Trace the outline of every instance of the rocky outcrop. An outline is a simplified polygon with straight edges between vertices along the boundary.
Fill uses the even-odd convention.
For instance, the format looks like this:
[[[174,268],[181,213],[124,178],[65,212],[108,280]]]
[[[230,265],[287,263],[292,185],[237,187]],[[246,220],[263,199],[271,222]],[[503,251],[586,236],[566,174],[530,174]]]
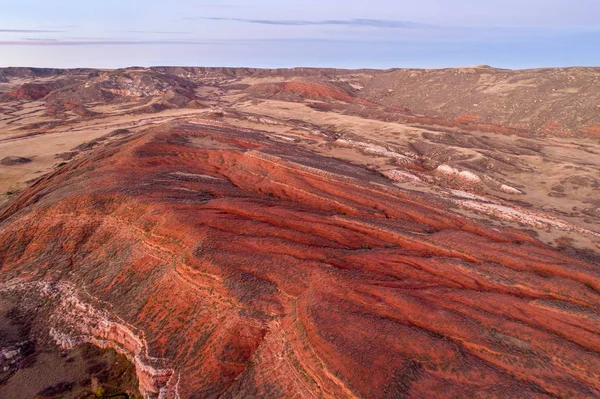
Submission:
[[[50,83],[41,84],[31,83],[27,83],[8,93],[7,93],[2,96],[2,100],[7,101],[14,101],[12,100],[20,101],[27,100],[29,101],[42,99],[50,93],[57,88],[57,85]]]
[[[83,105],[97,103],[122,103],[130,101],[149,99],[153,97],[160,98],[164,104],[174,107],[185,107],[196,98],[194,91],[196,86],[193,82],[174,75],[157,73],[144,69],[131,69],[106,72],[93,79],[52,92],[46,100],[50,103],[59,103]]]
[[[144,393],[183,398],[227,397],[304,398],[314,397],[337,398],[431,397],[600,398],[600,276],[598,266],[548,248],[524,232],[489,227],[449,211],[449,201],[397,188],[388,178],[349,163],[324,157],[284,141],[271,140],[262,132],[199,119],[194,122],[165,125],[113,141],[82,156],[39,180],[0,212],[0,278],[4,286],[37,287],[57,303],[46,315],[55,341],[67,347],[86,341],[116,349],[134,361]]]
[[[162,359],[155,359],[147,356],[147,347],[144,339],[122,320],[118,320],[107,311],[95,307],[91,304],[80,299],[76,288],[71,284],[63,282],[52,283],[48,282],[22,282],[14,281],[0,286],[0,292],[8,292],[12,294],[37,295],[43,301],[52,303],[49,307],[50,312],[45,315],[49,335],[62,349],[72,349],[82,344],[87,343],[103,348],[113,349],[117,352],[124,355],[134,364],[139,382],[140,392],[146,397],[156,397],[160,399],[179,398],[177,391],[177,377],[171,369],[161,368]],[[19,356],[19,348],[8,348],[0,353],[0,358],[4,357],[8,361]]]

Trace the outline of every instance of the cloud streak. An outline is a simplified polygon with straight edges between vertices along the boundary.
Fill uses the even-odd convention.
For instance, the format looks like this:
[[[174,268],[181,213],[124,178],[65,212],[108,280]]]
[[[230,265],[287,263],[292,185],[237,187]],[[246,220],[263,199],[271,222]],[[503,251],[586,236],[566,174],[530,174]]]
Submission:
[[[139,45],[199,45],[218,44],[215,42],[205,41],[168,40],[68,40],[46,39],[22,39],[24,40],[0,41],[0,46],[108,46]]]
[[[127,30],[129,31],[124,31],[124,33],[130,33],[151,34],[165,34],[184,35],[188,35],[193,33],[194,32],[174,31],[155,31],[135,30]]]
[[[19,40],[0,40],[0,47],[5,46],[46,46],[50,47],[87,46],[125,46],[148,45],[201,45],[220,46],[253,45],[273,43],[284,43],[289,45],[306,44],[333,43],[347,44],[351,45],[361,43],[386,43],[390,44],[399,42],[381,42],[348,40],[314,39],[238,39],[212,40],[142,40],[120,39],[73,40],[73,39],[62,40],[51,38],[44,39],[28,38],[24,38]]]
[[[60,33],[65,31],[59,30],[49,30],[29,29],[0,29],[0,33]]]
[[[33,41],[40,42],[38,41],[47,42],[55,42],[59,40],[57,39],[39,38],[24,38],[21,40],[28,41]]]
[[[306,20],[281,20],[259,19],[230,18],[210,17],[200,17],[198,18],[184,18],[191,20],[198,20],[229,21],[255,24],[281,26],[339,26],[362,27],[384,28],[403,29],[434,28],[437,26],[408,21],[370,19],[329,20],[318,20],[314,21]]]
[[[147,45],[211,45],[215,46],[230,45],[234,46],[240,45],[277,44],[277,43],[290,45],[307,44],[329,44],[334,43],[352,45],[368,43],[375,44],[399,44],[402,42],[392,41],[353,40],[335,39],[305,38],[271,39],[252,39],[194,40],[145,40],[123,39],[105,39],[101,38],[97,39],[64,39],[64,40],[53,38],[24,38],[19,40],[0,40],[0,46],[97,46],[124,46]]]
[[[238,4],[232,4],[226,5],[222,4],[218,4],[214,3],[216,4],[204,4],[200,5],[200,7],[205,8],[218,8],[227,9],[246,8],[251,8],[251,6]]]

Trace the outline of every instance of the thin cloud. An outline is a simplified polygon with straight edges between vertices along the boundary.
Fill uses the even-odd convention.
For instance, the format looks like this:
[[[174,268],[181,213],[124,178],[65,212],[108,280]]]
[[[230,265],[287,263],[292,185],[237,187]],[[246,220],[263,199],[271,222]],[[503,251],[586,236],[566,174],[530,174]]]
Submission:
[[[167,34],[184,35],[188,35],[193,33],[193,32],[173,31],[155,31],[135,30],[129,30],[127,31],[122,31],[125,33],[131,33],[152,34]]]
[[[140,45],[205,45],[220,44],[212,41],[176,40],[68,40],[46,39],[33,40],[29,39],[22,39],[24,40],[0,41],[0,46],[102,46],[109,45],[107,46]]]
[[[233,4],[226,5],[220,4],[202,4],[204,5],[200,5],[200,7],[205,8],[214,8],[227,9],[244,8],[248,8],[252,7],[247,5]]]
[[[436,26],[408,21],[383,20],[375,19],[361,19],[339,20],[319,20],[315,21],[305,20],[279,20],[257,19],[230,18],[208,17],[200,17],[198,18],[186,18],[184,19],[195,20],[202,19],[206,20],[239,22],[256,24],[282,26],[315,26],[334,25],[341,26],[366,27],[403,29],[420,28],[432,28]]]
[[[100,39],[78,40],[70,39],[66,40],[52,39],[26,39],[7,41],[0,41],[0,46],[107,46],[152,45],[232,45],[286,42],[292,43],[313,42],[331,42],[331,40],[311,39],[252,39],[198,40],[142,40],[120,39]],[[354,43],[354,41],[348,41],[348,43]]]
[[[59,30],[49,30],[29,29],[0,29],[0,33],[60,33],[65,31]]]
[[[45,25],[41,25],[41,28],[46,29],[67,29],[78,28],[81,26],[77,25],[63,25],[47,24],[49,25],[43,24]]]
[[[29,41],[33,41],[40,42],[40,41],[55,42],[59,40],[57,39],[39,38],[24,38],[22,40]]]

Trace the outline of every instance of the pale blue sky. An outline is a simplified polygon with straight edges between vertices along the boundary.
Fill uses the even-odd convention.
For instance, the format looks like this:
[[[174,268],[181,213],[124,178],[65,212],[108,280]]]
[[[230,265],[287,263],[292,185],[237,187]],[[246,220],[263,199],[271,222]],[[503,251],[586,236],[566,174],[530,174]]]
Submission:
[[[345,1],[311,0],[196,1],[184,0],[108,0],[89,2],[78,0],[0,0],[0,66],[89,67],[121,67],[135,65],[253,66],[260,67],[324,66],[349,68],[436,67],[487,64],[500,67],[521,68],[547,66],[600,65],[600,0],[349,0]]]

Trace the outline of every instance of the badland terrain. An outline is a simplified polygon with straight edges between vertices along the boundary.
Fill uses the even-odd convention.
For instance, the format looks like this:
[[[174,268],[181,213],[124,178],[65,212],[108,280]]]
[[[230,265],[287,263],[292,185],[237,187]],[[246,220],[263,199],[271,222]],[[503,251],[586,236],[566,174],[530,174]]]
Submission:
[[[116,70],[8,68],[0,70],[0,398],[137,398],[600,398],[600,68],[571,68],[512,71],[479,66],[453,69],[347,70],[153,67]]]

